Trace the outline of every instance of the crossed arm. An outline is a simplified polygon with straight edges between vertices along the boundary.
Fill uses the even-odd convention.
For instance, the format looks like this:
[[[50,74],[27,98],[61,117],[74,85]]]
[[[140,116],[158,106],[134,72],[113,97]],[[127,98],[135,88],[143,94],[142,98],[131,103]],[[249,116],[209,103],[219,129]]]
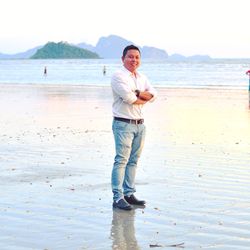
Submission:
[[[144,92],[140,92],[137,98],[137,100],[132,104],[134,104],[138,105],[147,103],[149,100],[153,98],[153,95],[147,91],[142,91]]]

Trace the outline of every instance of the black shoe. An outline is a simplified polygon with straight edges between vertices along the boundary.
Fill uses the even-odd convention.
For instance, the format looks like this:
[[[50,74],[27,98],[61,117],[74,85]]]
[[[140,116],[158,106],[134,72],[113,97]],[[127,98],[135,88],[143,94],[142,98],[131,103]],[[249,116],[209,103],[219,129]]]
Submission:
[[[124,198],[128,203],[132,205],[145,206],[146,201],[142,200],[138,200],[133,194],[130,196],[124,196]]]
[[[118,208],[124,210],[132,210],[132,206],[128,203],[125,201],[127,200],[121,199],[117,202],[115,200],[113,203],[113,207],[116,208]]]

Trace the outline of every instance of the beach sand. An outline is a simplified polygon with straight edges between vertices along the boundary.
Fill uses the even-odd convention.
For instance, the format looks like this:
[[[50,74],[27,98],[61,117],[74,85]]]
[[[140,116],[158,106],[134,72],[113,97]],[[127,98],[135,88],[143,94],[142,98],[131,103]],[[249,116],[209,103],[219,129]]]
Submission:
[[[250,249],[250,116],[248,92],[240,90],[206,89],[174,89],[160,88],[158,100],[145,106],[145,121],[147,129],[146,142],[137,172],[137,196],[148,201],[145,209],[137,208],[129,212],[112,210],[112,195],[110,185],[110,177],[114,154],[114,144],[111,128],[112,118],[111,109],[112,99],[110,87],[10,85],[1,85],[0,92],[0,198],[0,250],[11,250],[45,249],[49,250],[116,249],[120,250],[149,249],[220,249],[233,250]]]

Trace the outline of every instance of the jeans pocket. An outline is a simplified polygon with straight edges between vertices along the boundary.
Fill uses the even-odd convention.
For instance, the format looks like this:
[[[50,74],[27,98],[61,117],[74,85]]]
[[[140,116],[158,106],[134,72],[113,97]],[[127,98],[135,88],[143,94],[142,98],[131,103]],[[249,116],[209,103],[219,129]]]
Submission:
[[[129,124],[125,122],[119,121],[114,121],[113,124],[112,129],[113,127],[113,131],[114,130],[126,131],[128,128],[128,126]]]

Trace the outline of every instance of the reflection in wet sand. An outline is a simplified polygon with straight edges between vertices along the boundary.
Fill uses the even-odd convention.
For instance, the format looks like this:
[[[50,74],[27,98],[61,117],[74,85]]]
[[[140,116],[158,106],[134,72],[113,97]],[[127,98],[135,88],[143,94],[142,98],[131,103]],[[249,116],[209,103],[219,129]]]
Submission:
[[[116,209],[113,209],[113,216],[111,230],[111,237],[113,242],[112,247],[112,249],[127,250],[135,250],[140,249],[135,236],[135,229],[134,224],[135,214],[135,210],[128,211],[124,211]]]

